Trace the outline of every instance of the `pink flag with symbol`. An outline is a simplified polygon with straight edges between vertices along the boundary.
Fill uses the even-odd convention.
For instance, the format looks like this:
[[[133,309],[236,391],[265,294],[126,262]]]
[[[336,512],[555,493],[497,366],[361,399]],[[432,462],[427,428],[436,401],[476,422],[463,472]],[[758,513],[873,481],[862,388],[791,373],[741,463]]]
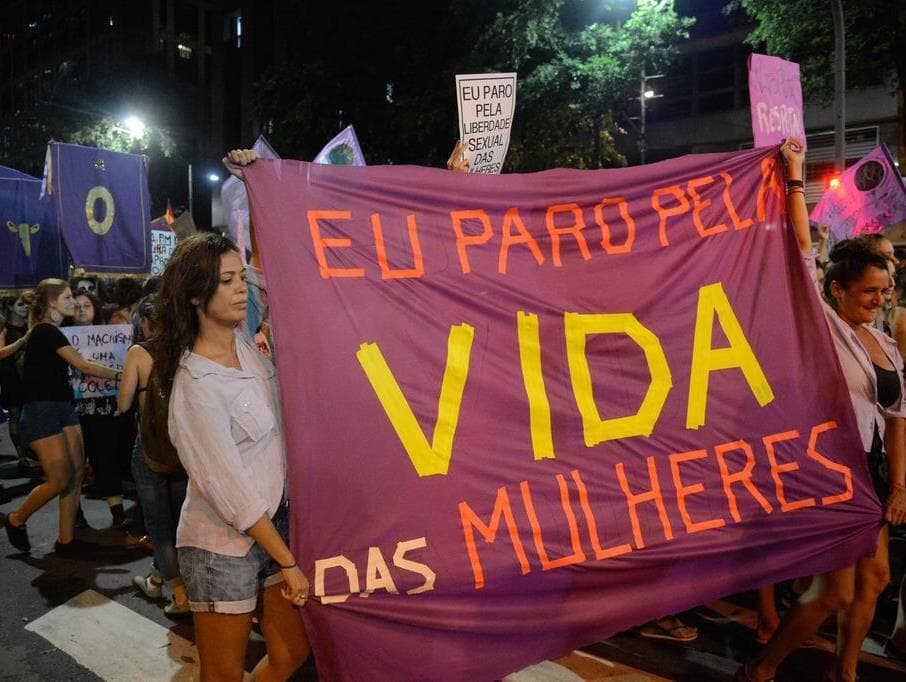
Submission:
[[[906,218],[906,187],[886,147],[882,144],[876,147],[842,174],[837,185],[828,189],[811,213],[810,218],[816,223],[828,225],[834,241],[864,234],[879,232]]]

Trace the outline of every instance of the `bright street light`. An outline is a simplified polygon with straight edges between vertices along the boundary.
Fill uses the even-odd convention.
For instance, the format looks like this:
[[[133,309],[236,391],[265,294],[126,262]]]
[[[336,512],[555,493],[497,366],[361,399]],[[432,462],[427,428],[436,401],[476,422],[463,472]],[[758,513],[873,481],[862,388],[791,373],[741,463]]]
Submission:
[[[144,135],[145,129],[145,125],[143,121],[136,116],[130,116],[124,120],[124,124],[130,135],[134,138],[140,138]]]
[[[214,173],[210,173],[208,176],[208,180],[213,183],[216,182],[220,181],[220,177],[218,174]]]
[[[640,133],[638,142],[640,163],[645,165],[646,161],[647,140],[646,139],[646,100],[649,99],[663,97],[663,95],[656,94],[655,91],[648,86],[648,81],[664,77],[663,74],[650,75],[646,75],[645,70],[645,66],[643,65],[640,79],[639,96],[638,98],[640,106]]]

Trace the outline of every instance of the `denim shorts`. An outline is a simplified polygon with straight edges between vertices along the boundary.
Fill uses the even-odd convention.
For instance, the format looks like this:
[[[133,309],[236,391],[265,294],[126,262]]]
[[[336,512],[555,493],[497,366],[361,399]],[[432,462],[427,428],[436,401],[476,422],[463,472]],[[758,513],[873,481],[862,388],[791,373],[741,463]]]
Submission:
[[[258,593],[265,588],[284,580],[278,565],[256,542],[244,557],[230,556],[195,547],[178,547],[179,568],[188,594],[190,610],[194,612],[210,612],[230,614],[247,614],[256,610]],[[272,519],[275,527],[282,538],[288,544],[288,527],[289,523],[288,506],[285,502]]]
[[[62,433],[65,426],[79,426],[79,421],[72,403],[68,401],[35,401],[24,404],[20,415],[19,436],[23,444],[29,444],[37,440]]]

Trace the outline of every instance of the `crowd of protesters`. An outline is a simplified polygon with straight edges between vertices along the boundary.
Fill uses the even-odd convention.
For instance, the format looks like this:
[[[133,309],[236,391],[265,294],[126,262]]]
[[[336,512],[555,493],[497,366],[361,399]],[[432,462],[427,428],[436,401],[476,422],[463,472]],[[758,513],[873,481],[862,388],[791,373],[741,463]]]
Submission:
[[[31,548],[25,522],[37,510],[57,497],[60,511],[56,553],[91,550],[76,536],[86,455],[93,472],[95,492],[107,501],[113,527],[125,523],[122,482],[131,475],[154,553],[147,575],[135,576],[134,585],[150,598],[160,599],[166,586],[171,598],[163,610],[172,617],[192,613],[203,679],[241,679],[253,616],[260,609],[260,627],[269,652],[252,671],[255,680],[287,679],[310,653],[307,635],[295,609],[308,599],[308,583],[289,547],[286,455],[274,368],[269,358],[270,339],[241,332],[246,316],[245,268],[235,245],[220,235],[203,232],[179,243],[159,281],[121,278],[108,285],[96,279],[47,280],[3,304],[0,332],[0,405],[8,413],[10,434],[23,469],[38,461],[45,478],[3,522],[11,545],[24,552]],[[736,680],[769,681],[790,652],[810,642],[826,619],[837,616],[837,647],[826,679],[855,681],[859,651],[872,621],[877,600],[889,583],[888,525],[906,523],[906,389],[903,358],[906,354],[906,278],[900,278],[893,244],[879,234],[841,241],[828,251],[826,228],[819,227],[817,245],[812,242],[802,180],[804,150],[790,139],[780,149],[786,165],[788,215],[792,229],[823,300],[825,317],[856,417],[874,488],[883,506],[876,552],[850,567],[795,580],[784,618],[777,611],[774,585],[758,590],[757,653],[740,667]],[[122,370],[87,361],[73,348],[59,329],[61,325],[133,324],[135,338]],[[117,397],[73,400],[68,368],[120,381]],[[641,626],[641,636],[679,642],[694,641],[698,631],[674,616]],[[896,625],[887,647],[892,656],[906,652],[903,584]],[[230,172],[242,178],[242,168],[257,158],[249,149],[228,154]],[[452,171],[468,170],[460,144],[447,162]]]

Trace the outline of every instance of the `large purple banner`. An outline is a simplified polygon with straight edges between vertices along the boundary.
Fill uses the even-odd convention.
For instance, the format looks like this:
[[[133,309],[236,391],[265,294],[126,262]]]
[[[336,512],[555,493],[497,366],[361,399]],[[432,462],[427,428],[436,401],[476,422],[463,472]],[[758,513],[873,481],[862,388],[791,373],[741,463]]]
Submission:
[[[86,273],[109,275],[124,274],[148,274],[151,266],[150,204],[147,177],[147,157],[61,143],[50,143],[48,154],[49,168],[45,170],[47,189],[56,205],[60,229],[76,269]]]
[[[312,583],[314,598],[303,611],[324,680],[493,679],[645,621],[751,587],[848,565],[873,549],[881,517],[823,314],[783,212],[784,190],[777,148],[683,158],[636,168],[592,171],[555,170],[529,175],[480,176],[416,167],[341,167],[289,161],[257,161],[246,169],[251,212],[268,281],[289,456],[293,551]]]

